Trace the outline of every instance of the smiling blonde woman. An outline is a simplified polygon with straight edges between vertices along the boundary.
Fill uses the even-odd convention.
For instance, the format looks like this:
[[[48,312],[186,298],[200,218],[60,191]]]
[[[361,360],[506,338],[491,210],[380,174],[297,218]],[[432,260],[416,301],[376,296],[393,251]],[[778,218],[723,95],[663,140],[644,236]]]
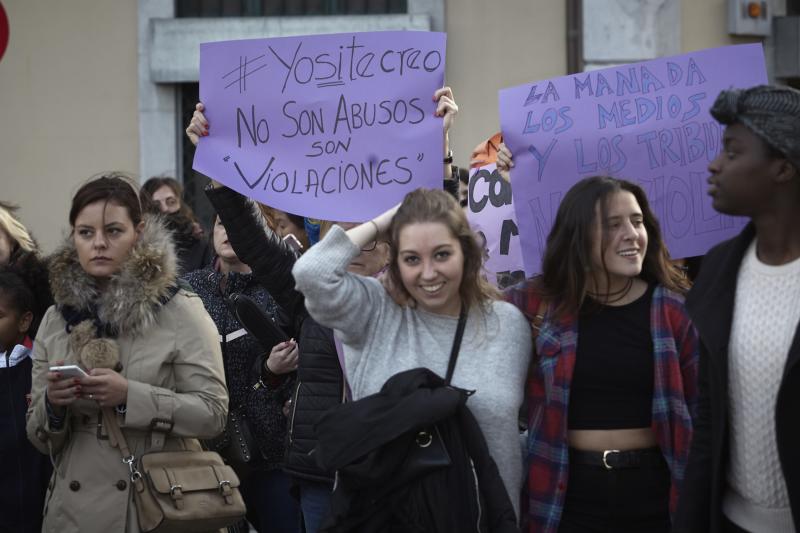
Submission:
[[[343,344],[347,376],[355,400],[377,392],[390,377],[405,370],[424,367],[442,376],[446,373],[453,337],[462,307],[467,314],[466,328],[452,382],[453,386],[476,391],[469,399],[469,407],[477,420],[517,513],[522,472],[517,419],[523,396],[523,386],[530,356],[529,326],[520,312],[511,305],[496,299],[496,293],[481,276],[482,257],[481,251],[463,213],[455,199],[443,191],[418,190],[408,194],[400,206],[347,231],[335,225],[323,240],[305,254],[295,265],[294,272],[297,288],[305,294],[308,311],[319,322],[334,329]],[[415,307],[397,305],[378,280],[347,272],[347,266],[363,247],[387,234],[391,249],[390,273],[394,285],[416,301]]]

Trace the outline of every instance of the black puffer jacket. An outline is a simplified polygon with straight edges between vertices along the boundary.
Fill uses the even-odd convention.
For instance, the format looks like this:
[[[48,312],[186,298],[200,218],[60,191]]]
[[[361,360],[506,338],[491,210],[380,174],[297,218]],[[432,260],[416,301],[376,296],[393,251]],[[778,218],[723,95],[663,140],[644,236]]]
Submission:
[[[308,317],[302,324],[300,340],[301,355],[298,370],[298,381],[289,421],[289,428],[286,455],[285,470],[294,476],[305,479],[332,483],[334,478],[333,473],[321,469],[318,465],[314,451],[317,444],[317,438],[314,431],[314,425],[327,410],[344,401],[344,381],[334,342],[333,331],[325,327]]]
[[[50,460],[31,445],[27,438],[25,417],[30,399],[32,359],[27,357],[14,366],[8,367],[8,358],[5,368],[0,368],[0,483],[0,531],[7,532],[32,533],[41,531],[42,512],[47,484],[51,471]]]
[[[278,386],[272,387],[267,385],[253,388],[259,382],[260,374],[256,360],[265,350],[257,340],[245,332],[225,301],[228,296],[235,293],[246,295],[259,304],[272,318],[280,323],[276,306],[269,294],[258,283],[251,274],[229,273],[223,289],[224,276],[212,267],[188,273],[184,278],[201,298],[206,309],[216,325],[221,338],[225,375],[230,398],[230,410],[243,411],[258,444],[264,461],[254,466],[263,470],[282,467],[287,420],[282,411],[282,407],[294,388],[294,374],[288,374]]]
[[[236,192],[227,188],[206,189],[206,193],[225,227],[229,241],[240,259],[251,267],[254,277],[273,297],[278,305],[289,315],[298,331],[300,356],[297,374],[298,382],[294,393],[287,440],[285,470],[295,477],[316,481],[333,481],[333,474],[320,468],[313,453],[317,443],[313,428],[320,416],[331,407],[342,402],[344,381],[331,330],[316,323],[305,310],[303,295],[296,290],[291,272],[296,256],[274,232],[264,228],[252,203]]]

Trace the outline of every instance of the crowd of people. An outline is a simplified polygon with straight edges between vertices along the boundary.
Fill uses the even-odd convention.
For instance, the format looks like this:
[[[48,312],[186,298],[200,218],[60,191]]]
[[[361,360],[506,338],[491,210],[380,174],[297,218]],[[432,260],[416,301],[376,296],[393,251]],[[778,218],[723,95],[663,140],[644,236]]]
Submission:
[[[3,452],[0,529],[5,532],[145,532],[136,508],[134,468],[122,459],[114,427],[121,427],[132,457],[159,450],[212,450],[235,469],[248,515],[227,530],[271,533],[464,531],[554,533],[600,532],[789,533],[800,523],[800,430],[791,422],[800,401],[800,91],[775,85],[721,92],[710,112],[725,128],[720,154],[709,164],[709,193],[717,212],[750,218],[740,235],[709,250],[695,280],[671,258],[643,188],[614,176],[583,178],[563,196],[549,234],[539,275],[500,291],[487,280],[483,252],[464,211],[465,170],[453,166],[447,138],[459,108],[447,86],[434,95],[445,138],[443,189],[410,191],[399,205],[363,223],[313,220],[260,205],[211,179],[205,191],[215,211],[213,220],[197,221],[176,179],[155,176],[139,187],[130,177],[113,171],[89,179],[74,195],[69,213],[69,235],[56,251],[45,258],[11,204],[0,203],[0,374],[7,399],[0,413]],[[506,180],[515,158],[497,134],[476,149],[473,164],[495,163]],[[210,132],[202,104],[198,104],[185,132],[195,145]]]

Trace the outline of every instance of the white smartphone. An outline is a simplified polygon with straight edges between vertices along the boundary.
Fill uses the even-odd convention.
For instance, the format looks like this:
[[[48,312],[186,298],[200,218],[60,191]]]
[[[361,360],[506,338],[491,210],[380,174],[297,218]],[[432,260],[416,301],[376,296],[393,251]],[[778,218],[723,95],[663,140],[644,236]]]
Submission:
[[[303,251],[303,247],[299,240],[292,234],[288,234],[282,239],[297,255]]]
[[[50,372],[58,372],[62,374],[62,378],[79,378],[88,377],[88,374],[80,367],[76,365],[65,365],[61,366],[51,366],[49,369]]]

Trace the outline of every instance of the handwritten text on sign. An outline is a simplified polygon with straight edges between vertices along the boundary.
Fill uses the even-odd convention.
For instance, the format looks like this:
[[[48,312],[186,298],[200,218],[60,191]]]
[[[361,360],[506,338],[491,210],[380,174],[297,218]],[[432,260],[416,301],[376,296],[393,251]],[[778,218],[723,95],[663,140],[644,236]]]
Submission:
[[[205,106],[211,134],[201,139],[197,149],[193,168],[254,199],[291,213],[338,221],[360,221],[371,217],[398,203],[407,192],[420,187],[441,188],[442,119],[434,116],[433,92],[443,85],[445,62],[445,34],[423,32],[379,32],[201,43],[200,74],[200,97]]]
[[[742,222],[715,212],[707,195],[707,166],[720,150],[722,128],[707,112],[721,90],[767,83],[761,44],[726,47],[557,78],[500,91],[500,113],[504,139],[514,155],[516,165],[512,171],[513,194],[527,272],[538,272],[545,243],[563,193],[582,178],[599,174],[623,178],[639,183],[647,193],[672,256],[678,258],[704,254],[713,245],[738,233]]]
[[[471,226],[481,239],[486,256],[485,267],[491,283],[499,287],[503,288],[525,279],[519,235],[512,199],[511,185],[500,176],[494,163],[472,170],[468,188],[468,204],[467,215]]]

